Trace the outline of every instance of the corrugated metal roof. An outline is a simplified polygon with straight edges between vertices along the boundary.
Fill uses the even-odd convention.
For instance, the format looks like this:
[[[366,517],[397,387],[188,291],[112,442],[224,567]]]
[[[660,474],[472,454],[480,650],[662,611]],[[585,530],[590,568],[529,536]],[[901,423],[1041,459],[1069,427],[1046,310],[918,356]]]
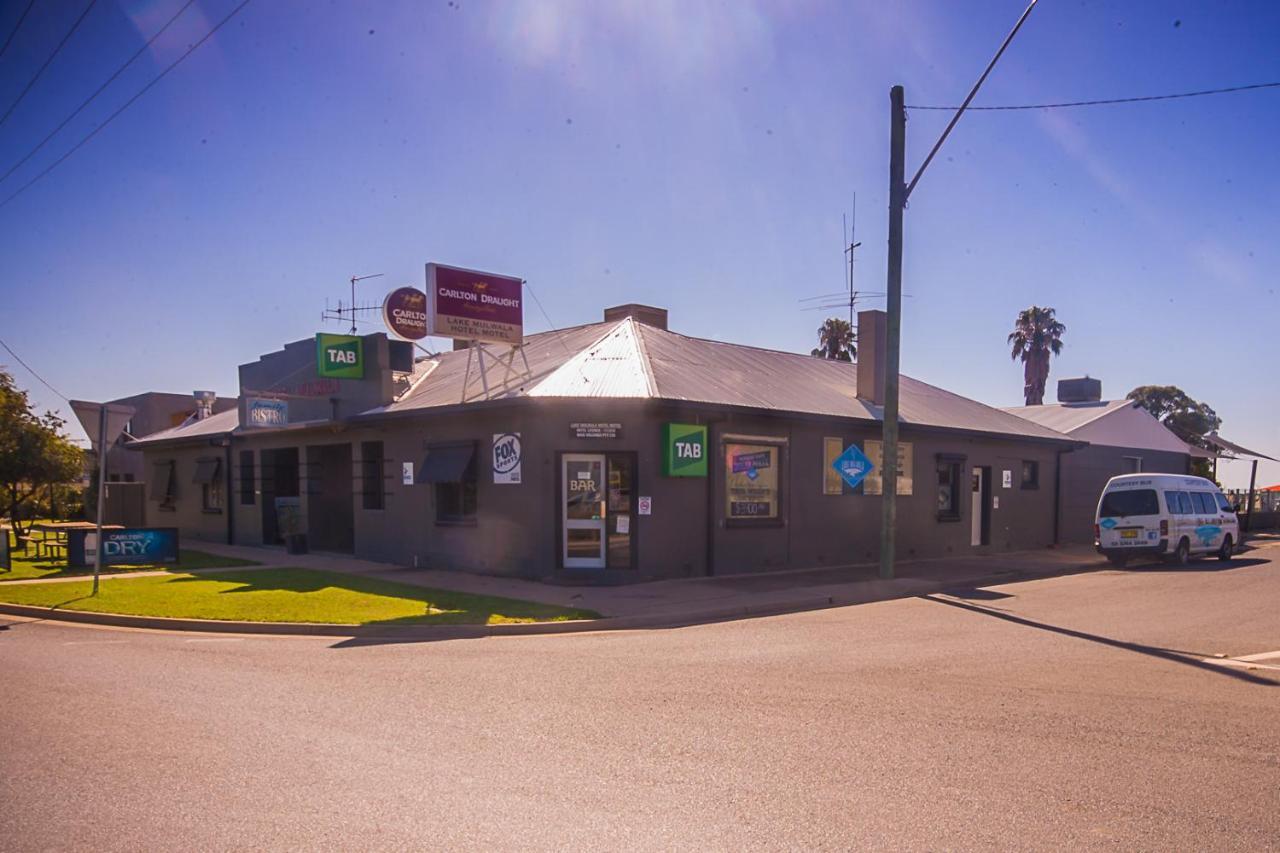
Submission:
[[[644,397],[879,421],[882,409],[857,398],[856,365],[797,354],[685,336],[627,319],[527,337],[525,349],[533,376],[495,390],[487,399],[508,399],[522,396],[553,397]],[[904,376],[901,383],[900,412],[904,424],[1062,440],[1065,435],[1001,410]],[[466,351],[442,354],[439,367],[404,399],[375,412],[400,412],[461,403]],[[467,399],[471,401],[481,397],[474,364]]]
[[[1055,403],[1036,406],[1004,407],[1003,411],[1031,421],[1059,432],[1068,434],[1112,412],[1136,404],[1129,400],[1070,403]]]
[[[615,325],[603,335],[529,390],[527,394],[531,397],[567,397],[650,398],[655,396],[653,381],[639,343],[638,324],[629,316]]]
[[[133,446],[142,446],[157,442],[179,439],[204,438],[230,433],[239,427],[239,408],[235,407],[209,416],[201,420],[196,420],[151,434],[129,443]]]
[[[882,409],[858,398],[856,365],[803,355],[690,337],[625,319],[530,335],[525,340],[524,359],[516,355],[511,371],[486,355],[489,394],[484,394],[474,351],[460,350],[440,354],[430,371],[396,402],[362,413],[362,417],[421,411],[466,403],[527,397],[554,398],[650,398],[874,421],[882,420]],[[903,376],[900,388],[900,414],[903,424],[1063,441],[1068,437],[1052,427]],[[238,429],[237,409],[148,437],[147,442],[206,436]]]
[[[371,410],[365,414],[404,412],[463,403],[464,378],[467,386],[466,403],[483,399],[496,400],[526,396],[528,391],[614,327],[617,323],[600,323],[526,336],[523,350],[529,366],[529,373],[524,372],[524,360],[517,354],[511,373],[504,382],[505,367],[497,365],[485,356],[490,392],[489,397],[484,396],[475,351],[458,350],[440,354],[436,367],[427,377],[402,398],[389,405]],[[469,379],[467,369],[469,356],[472,362]]]

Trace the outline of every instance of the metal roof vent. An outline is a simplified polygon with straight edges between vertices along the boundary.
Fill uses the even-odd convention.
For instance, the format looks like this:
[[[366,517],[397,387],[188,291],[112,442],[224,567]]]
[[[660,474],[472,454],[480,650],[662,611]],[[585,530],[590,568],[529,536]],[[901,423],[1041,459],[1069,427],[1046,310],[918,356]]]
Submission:
[[[664,330],[668,330],[668,313],[667,309],[635,303],[629,303],[622,305],[605,308],[604,313],[605,322],[619,321],[628,317],[632,318],[637,322]]]
[[[195,400],[196,408],[194,414],[195,420],[202,420],[213,414],[213,408],[217,397],[216,392],[210,391],[194,391],[193,394]]]
[[[1100,379],[1086,377],[1062,379],[1058,381],[1057,392],[1058,402],[1064,403],[1100,402],[1102,398],[1102,388]]]

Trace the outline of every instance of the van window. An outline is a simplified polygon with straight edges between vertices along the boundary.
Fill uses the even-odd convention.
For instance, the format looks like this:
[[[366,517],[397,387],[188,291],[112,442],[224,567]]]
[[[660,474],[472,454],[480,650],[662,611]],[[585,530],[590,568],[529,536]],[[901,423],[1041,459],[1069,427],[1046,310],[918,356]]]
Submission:
[[[1156,492],[1152,489],[1108,492],[1104,494],[1099,511],[1101,517],[1121,516],[1158,515],[1160,512]]]
[[[1229,513],[1234,511],[1230,501],[1221,493],[1216,493],[1216,497],[1218,505],[1221,511],[1225,513]]]
[[[1213,511],[1212,504],[1208,494],[1201,492],[1194,492],[1190,494],[1195,514],[1205,514]]]
[[[1169,513],[1188,515],[1193,513],[1193,506],[1189,494],[1185,492],[1166,491],[1165,495]]]

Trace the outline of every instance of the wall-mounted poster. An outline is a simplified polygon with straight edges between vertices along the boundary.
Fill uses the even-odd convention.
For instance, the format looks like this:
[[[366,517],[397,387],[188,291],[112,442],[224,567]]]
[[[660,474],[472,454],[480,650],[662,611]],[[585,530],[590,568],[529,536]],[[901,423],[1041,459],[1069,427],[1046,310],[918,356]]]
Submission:
[[[779,489],[780,445],[735,443],[726,443],[725,450],[726,519],[775,519],[779,517],[780,494]]]
[[[883,481],[881,471],[883,467],[883,442],[878,440],[865,440],[864,445],[864,452],[874,465],[873,471],[867,475],[862,484],[864,495],[880,495],[883,491]],[[898,442],[897,495],[913,495],[913,446],[911,442]]]
[[[493,455],[492,460],[493,482],[497,484],[521,484],[522,458],[521,438],[519,433],[502,433],[493,435]]]

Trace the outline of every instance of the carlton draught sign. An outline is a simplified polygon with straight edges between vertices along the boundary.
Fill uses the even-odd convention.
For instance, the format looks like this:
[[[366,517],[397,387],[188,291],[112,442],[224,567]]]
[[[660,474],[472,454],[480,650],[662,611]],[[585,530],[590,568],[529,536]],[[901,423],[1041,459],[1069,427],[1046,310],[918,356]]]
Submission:
[[[517,278],[429,263],[426,267],[428,335],[484,342],[520,345],[523,340],[522,282]]]
[[[399,337],[409,340],[419,340],[427,336],[427,298],[425,293],[413,287],[401,287],[391,292],[384,301],[383,310],[384,320],[388,328]]]

